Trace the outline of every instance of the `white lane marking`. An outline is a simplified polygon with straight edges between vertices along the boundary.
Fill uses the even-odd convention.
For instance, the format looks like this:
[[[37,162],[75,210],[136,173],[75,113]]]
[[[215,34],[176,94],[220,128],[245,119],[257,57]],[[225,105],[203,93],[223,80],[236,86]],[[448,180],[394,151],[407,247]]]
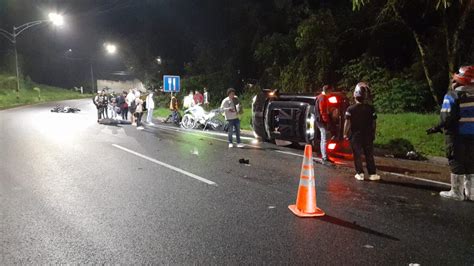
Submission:
[[[300,157],[304,157],[304,155],[291,152],[284,151],[278,150],[276,151],[274,152],[276,152],[284,154],[296,156]],[[317,161],[321,163],[322,163],[322,159],[321,159],[317,157],[313,157],[313,160]]]
[[[186,134],[184,133],[189,134],[197,136],[215,140],[223,142],[229,142],[226,140],[217,138],[205,135],[210,133],[208,132],[200,132],[192,130],[183,130],[175,128],[164,126],[154,125],[150,127],[152,127],[167,130],[181,133]],[[262,148],[259,146],[251,145],[249,144],[245,144],[246,146],[256,148]],[[245,137],[241,137],[241,139],[255,140],[254,139],[254,138]],[[224,134],[226,138],[228,136]]]
[[[402,174],[391,172],[380,171],[387,174],[391,174],[392,175],[406,178],[411,179],[413,179],[426,182],[437,184],[450,187],[451,185],[451,184],[443,182],[432,180],[416,177]]]
[[[212,181],[196,175],[176,167],[168,164],[149,157],[141,154],[132,150],[128,149],[116,144],[112,144],[112,147],[113,146],[124,151],[137,156],[141,158],[145,159],[154,163],[170,169],[200,181],[213,186],[217,186],[217,184],[216,183]]]
[[[449,187],[452,186],[448,183],[422,178],[417,177],[408,175],[391,172],[381,171],[379,171],[379,172],[405,178],[415,180],[431,183],[438,184],[438,185],[449,186]],[[305,156],[300,154],[284,151],[274,151],[276,152],[284,154],[296,156],[300,157],[304,157]],[[318,161],[320,162],[323,161],[319,158],[313,157],[313,159]],[[346,164],[339,164],[344,166]]]

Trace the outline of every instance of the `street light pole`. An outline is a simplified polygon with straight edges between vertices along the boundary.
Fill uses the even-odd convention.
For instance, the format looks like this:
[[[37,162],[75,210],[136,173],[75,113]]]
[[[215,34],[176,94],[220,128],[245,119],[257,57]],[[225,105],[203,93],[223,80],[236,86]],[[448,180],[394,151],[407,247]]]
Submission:
[[[92,93],[95,93],[96,92],[94,88],[95,88],[95,81],[94,77],[93,64],[92,60],[90,61],[90,65],[91,77]]]
[[[15,57],[16,76],[17,81],[16,96],[16,97],[18,101],[20,97],[19,95],[20,87],[19,70],[18,55],[17,51],[16,34],[13,34],[13,41]],[[15,27],[13,27],[13,32],[15,32]]]
[[[17,37],[23,32],[28,29],[41,24],[45,22],[51,22],[55,25],[59,26],[63,25],[64,21],[62,16],[58,14],[50,13],[49,16],[49,20],[39,20],[26,23],[18,27],[13,26],[13,30],[11,33],[5,30],[0,29],[0,35],[7,39],[13,44],[14,48],[15,57],[16,77],[17,81],[16,96],[17,100],[19,99],[20,83],[20,74],[18,58],[17,45]]]

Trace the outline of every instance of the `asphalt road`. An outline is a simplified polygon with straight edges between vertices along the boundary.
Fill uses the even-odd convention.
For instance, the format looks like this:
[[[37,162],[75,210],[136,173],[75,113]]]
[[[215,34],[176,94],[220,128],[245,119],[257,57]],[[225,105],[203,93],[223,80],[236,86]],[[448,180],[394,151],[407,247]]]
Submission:
[[[474,203],[441,199],[437,194],[440,189],[423,183],[409,183],[394,178],[379,182],[356,182],[349,171],[316,165],[317,205],[328,214],[324,218],[298,219],[287,208],[295,202],[302,159],[294,154],[302,154],[302,150],[292,150],[269,144],[254,144],[243,149],[228,149],[224,136],[185,132],[160,125],[140,131],[130,126],[106,126],[97,124],[94,107],[89,99],[65,102],[84,110],[78,114],[57,114],[49,111],[53,104],[40,105],[0,111],[0,264],[100,263],[141,264],[236,264],[401,265],[416,263],[427,265],[474,265]],[[250,159],[250,166],[239,164],[241,158]]]

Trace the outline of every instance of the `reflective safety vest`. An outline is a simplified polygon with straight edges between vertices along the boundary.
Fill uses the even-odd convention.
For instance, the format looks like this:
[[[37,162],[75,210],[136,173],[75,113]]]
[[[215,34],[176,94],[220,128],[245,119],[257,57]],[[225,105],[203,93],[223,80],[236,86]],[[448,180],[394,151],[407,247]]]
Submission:
[[[474,89],[468,90],[464,89],[467,87],[461,87],[460,90],[456,89],[459,99],[459,127],[458,131],[460,135],[468,135],[474,137]]]

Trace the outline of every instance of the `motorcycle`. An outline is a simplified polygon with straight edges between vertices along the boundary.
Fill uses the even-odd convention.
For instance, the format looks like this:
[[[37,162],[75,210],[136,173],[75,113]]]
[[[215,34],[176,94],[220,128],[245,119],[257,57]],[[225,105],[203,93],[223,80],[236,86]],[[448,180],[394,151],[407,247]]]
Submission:
[[[80,109],[68,106],[64,106],[58,105],[51,109],[51,112],[62,113],[74,113],[82,111]]]
[[[181,127],[188,129],[196,129],[202,127],[205,131],[209,126],[213,130],[220,130],[224,128],[224,123],[220,120],[219,120],[217,116],[222,113],[222,109],[214,109],[207,113],[201,106],[197,105],[188,109],[185,111],[181,121]]]

